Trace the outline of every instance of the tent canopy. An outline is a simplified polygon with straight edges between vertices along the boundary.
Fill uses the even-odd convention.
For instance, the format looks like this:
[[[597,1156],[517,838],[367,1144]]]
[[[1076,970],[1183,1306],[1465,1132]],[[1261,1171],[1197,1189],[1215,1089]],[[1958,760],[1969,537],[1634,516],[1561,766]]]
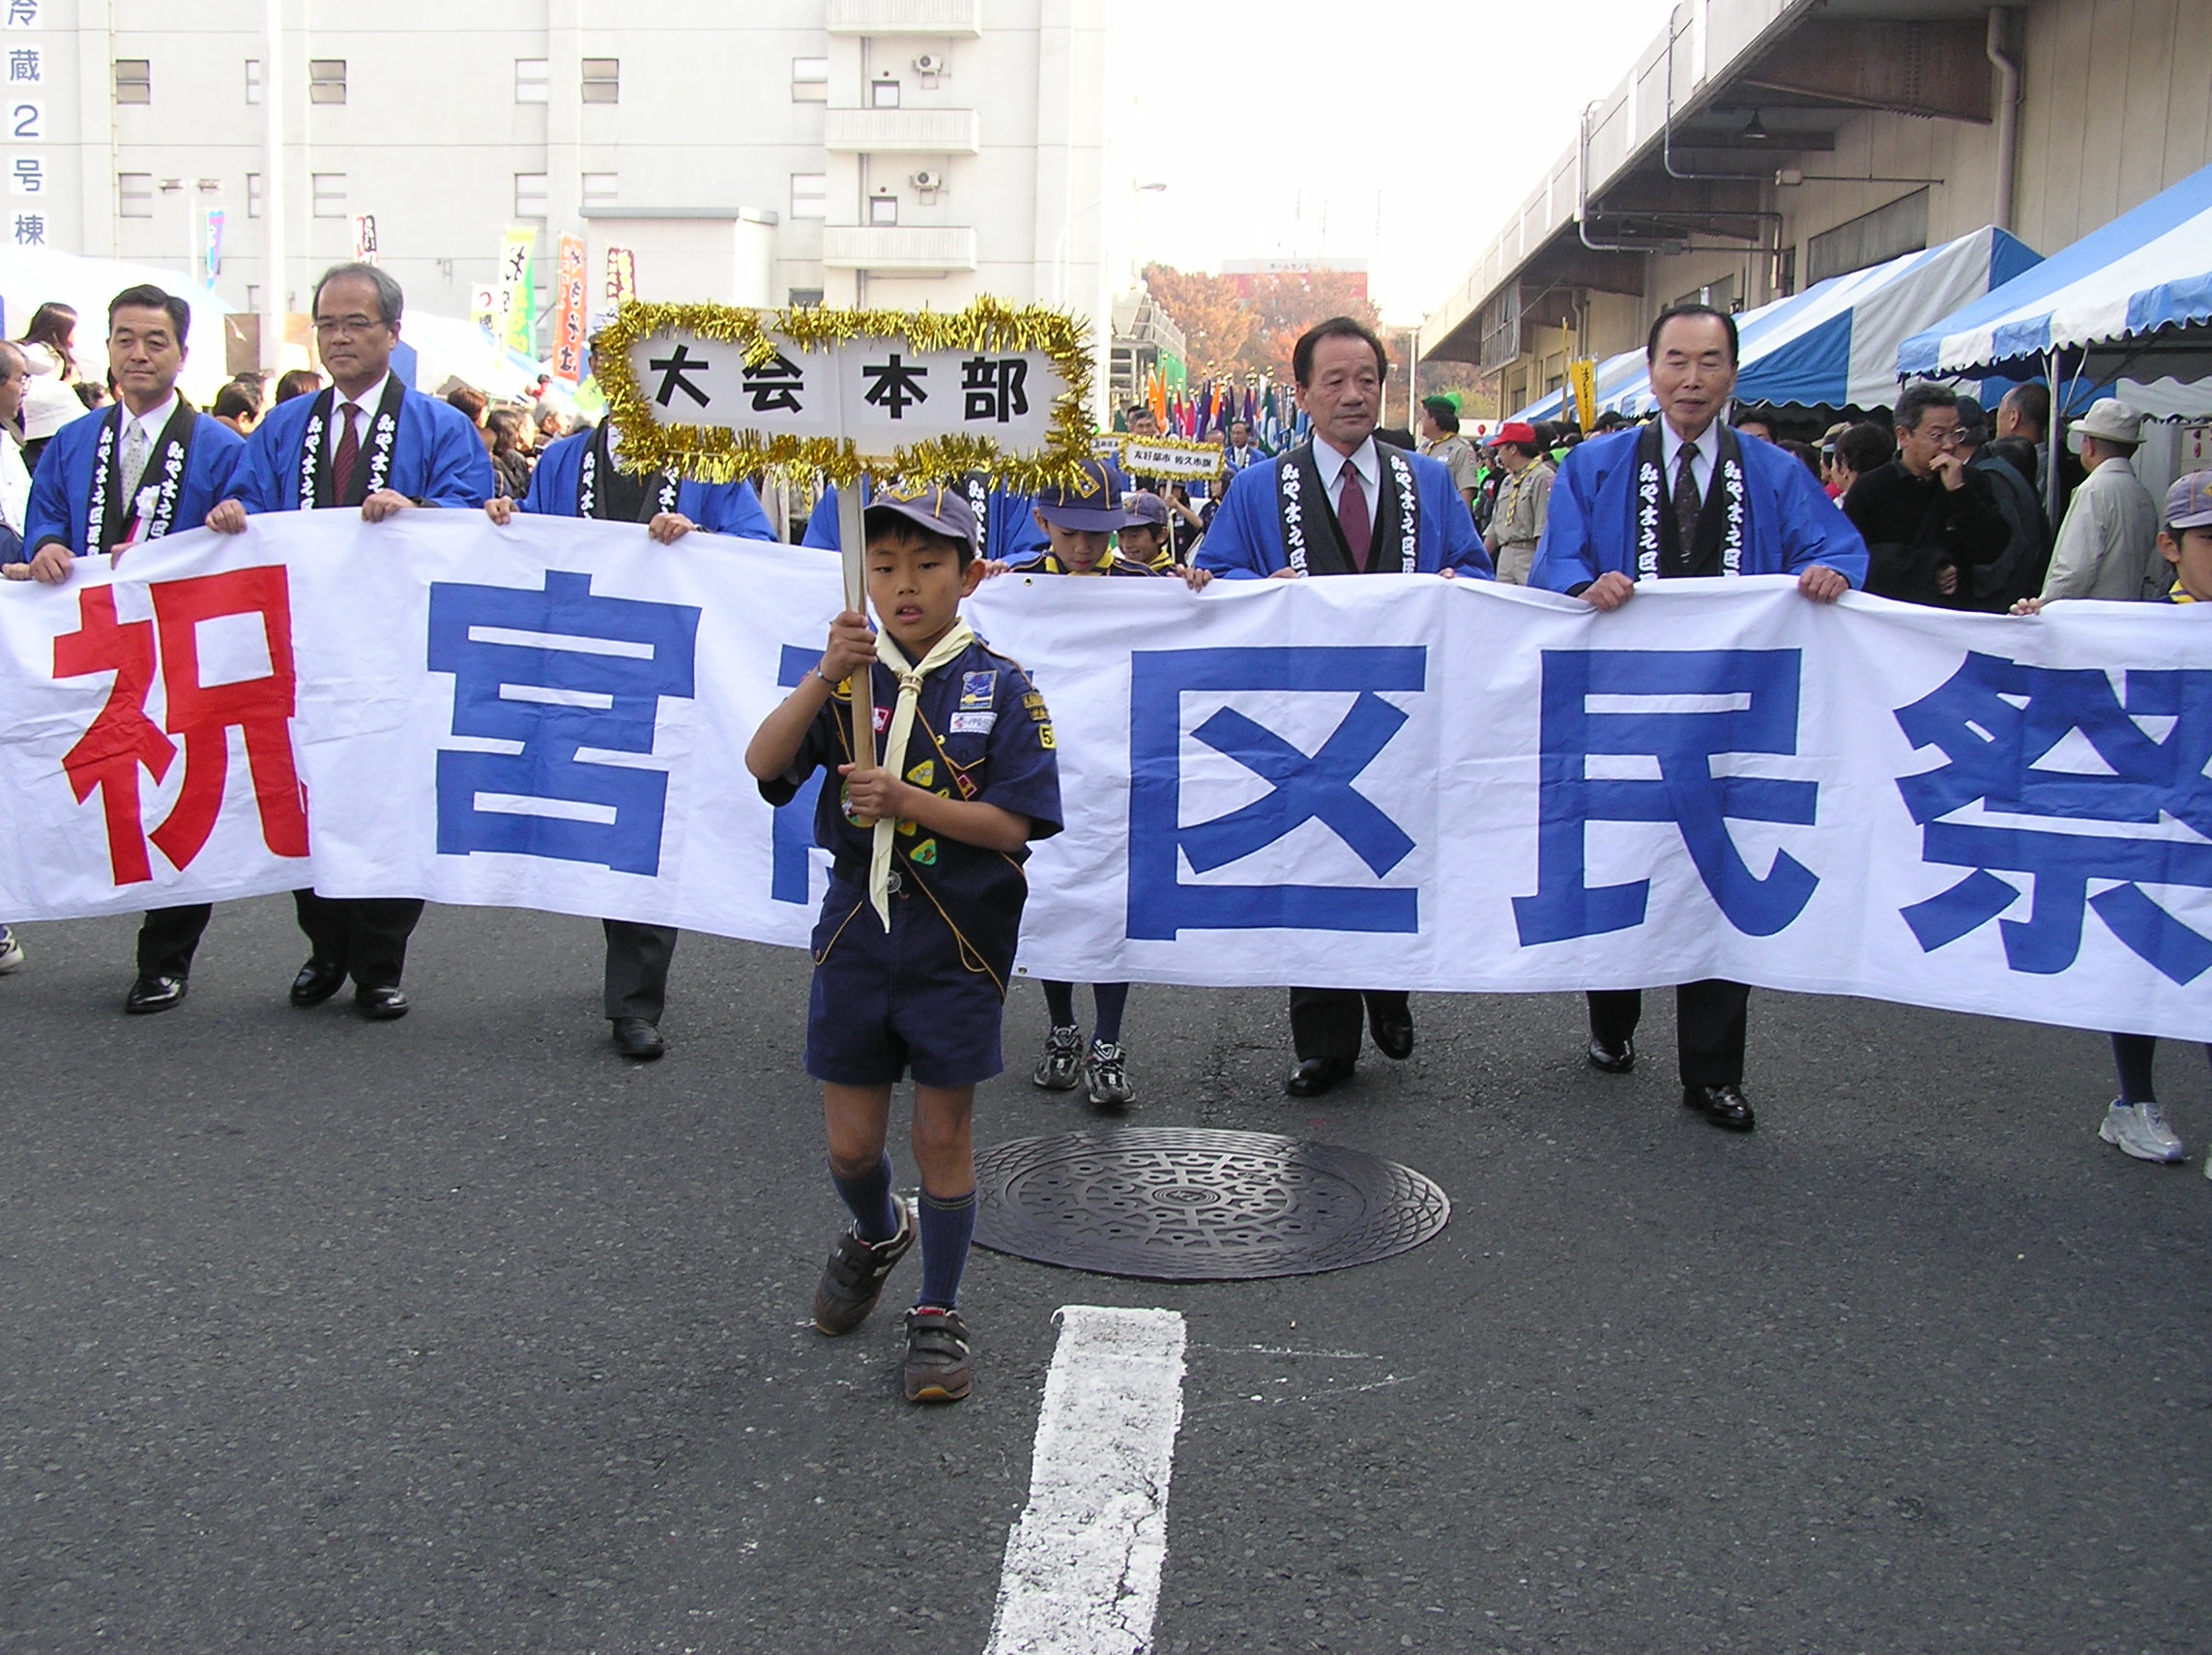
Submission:
[[[2081,350],[2172,330],[2200,329],[2212,320],[2212,166],[2207,166],[1978,300],[1945,315],[1905,340],[1895,360],[1899,376],[1961,376],[2010,363],[2026,366],[2048,352]]]
[[[2039,264],[2038,254],[2005,231],[1987,226],[1952,242],[1823,281],[1738,317],[1741,356],[1735,396],[1738,403],[1829,408],[1888,406],[1895,398],[1897,345],[1906,334]],[[1598,407],[1641,416],[1656,409],[1640,349],[1610,359],[1598,369]],[[1561,402],[1556,393],[1517,418],[1556,418]]]
[[[232,309],[211,290],[197,285],[176,270],[76,255],[40,247],[0,247],[0,295],[6,336],[18,338],[41,304],[54,301],[71,305],[78,314],[73,349],[82,374],[97,381],[105,374],[106,307],[116,294],[131,286],[150,283],[185,300],[191,309],[187,361],[180,381],[186,394],[203,406],[228,378],[224,318]]]

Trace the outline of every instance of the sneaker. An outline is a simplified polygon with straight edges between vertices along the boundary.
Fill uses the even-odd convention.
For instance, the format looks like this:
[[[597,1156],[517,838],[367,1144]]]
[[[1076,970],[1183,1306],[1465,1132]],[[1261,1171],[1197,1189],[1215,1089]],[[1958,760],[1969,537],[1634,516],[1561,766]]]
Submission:
[[[1068,1090],[1076,1087],[1082,1063],[1082,1044],[1079,1028],[1055,1026],[1050,1031],[1046,1049],[1033,1075],[1033,1082],[1037,1088],[1053,1090]]]
[[[25,953],[19,942],[15,939],[10,928],[0,924],[0,975],[18,971],[25,962]]]
[[[908,1347],[902,1369],[904,1391],[909,1402],[946,1403],[964,1399],[972,1388],[969,1330],[956,1311],[918,1306],[906,1314]]]
[[[901,1224],[896,1234],[885,1242],[871,1243],[860,1238],[855,1230],[847,1229],[827,1263],[813,1299],[812,1316],[817,1329],[826,1336],[842,1336],[859,1327],[875,1308],[888,1275],[915,1243],[917,1231],[914,1209],[910,1201],[893,1197]]]
[[[2177,1163],[2186,1158],[2184,1144],[2166,1124],[2159,1105],[2154,1101],[2131,1106],[2117,1100],[2110,1106],[2098,1133],[2102,1140],[2135,1158],[2159,1163]]]
[[[1090,1103],[1100,1108],[1122,1109],[1134,1104],[1136,1094],[1126,1077],[1123,1048],[1119,1044],[1108,1044],[1093,1040],[1084,1064],[1083,1076]]]

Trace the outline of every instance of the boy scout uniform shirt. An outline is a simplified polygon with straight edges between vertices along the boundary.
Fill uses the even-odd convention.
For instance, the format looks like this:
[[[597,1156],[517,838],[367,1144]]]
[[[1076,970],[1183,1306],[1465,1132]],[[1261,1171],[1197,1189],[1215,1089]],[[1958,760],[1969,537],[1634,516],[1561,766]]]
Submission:
[[[1149,566],[1121,556],[1117,549],[1109,551],[1089,572],[1069,569],[1050,551],[1008,566],[1007,573],[1028,575],[1127,576],[1153,578],[1164,572],[1166,565]],[[1169,555],[1164,547],[1160,555],[1164,561]]]
[[[1053,729],[1043,699],[1020,666],[977,642],[924,679],[907,745],[903,780],[938,797],[992,804],[1028,819],[1032,841],[1052,836],[1062,828]],[[936,913],[974,949],[1004,989],[1013,963],[1026,889],[1026,849],[1011,854],[981,848],[902,820],[892,839],[893,921],[909,907]],[[874,828],[855,826],[844,810],[844,784],[835,768],[852,762],[850,697],[840,687],[819,711],[789,769],[780,777],[758,784],[770,804],[783,805],[817,768],[827,769],[815,813],[816,841],[833,856],[833,879],[822,909],[825,923],[840,936],[850,923],[881,927],[868,908],[867,886]],[[889,669],[878,661],[872,668],[878,759],[899,686]]]

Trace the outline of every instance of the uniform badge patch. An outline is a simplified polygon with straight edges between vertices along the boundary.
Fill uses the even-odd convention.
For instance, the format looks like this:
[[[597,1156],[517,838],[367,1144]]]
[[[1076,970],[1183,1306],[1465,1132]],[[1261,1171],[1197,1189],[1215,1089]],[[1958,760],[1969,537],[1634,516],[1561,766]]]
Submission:
[[[962,711],[954,713],[949,720],[948,735],[970,734],[986,735],[994,728],[997,715],[995,711]]]
[[[937,841],[933,838],[921,842],[909,853],[908,859],[915,864],[925,866],[933,866],[939,855]]]
[[[1038,723],[1036,730],[1040,747],[1047,750],[1056,750],[1056,741],[1051,724],[1047,721]]]
[[[934,760],[923,760],[909,770],[906,779],[913,784],[924,788],[929,788],[934,780]]]
[[[959,706],[961,711],[986,710],[993,707],[998,674],[992,671],[963,672]]]
[[[873,726],[876,733],[881,736],[888,731],[893,712],[893,707],[883,705],[876,705],[873,710]]]
[[[963,798],[973,798],[978,791],[977,784],[964,772],[954,771],[953,779]]]

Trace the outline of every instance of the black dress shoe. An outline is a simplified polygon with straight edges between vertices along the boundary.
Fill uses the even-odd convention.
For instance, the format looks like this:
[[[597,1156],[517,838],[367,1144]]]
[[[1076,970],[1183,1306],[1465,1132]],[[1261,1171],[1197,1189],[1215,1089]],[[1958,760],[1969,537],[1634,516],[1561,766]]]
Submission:
[[[333,997],[344,984],[347,973],[343,965],[312,956],[299,972],[289,992],[290,1002],[296,1007],[309,1007],[321,1004]]]
[[[404,1017],[410,1009],[410,1003],[404,993],[395,985],[358,988],[355,1001],[365,1018],[378,1021],[393,1020]]]
[[[1410,1007],[1380,1012],[1370,1007],[1369,1021],[1371,1035],[1378,1049],[1391,1060],[1404,1060],[1412,1055],[1414,1043],[1413,1025]]]
[[[626,1058],[642,1060],[653,1060],[664,1056],[666,1042],[655,1024],[635,1016],[611,1019],[611,1037],[616,1050]]]
[[[1353,1062],[1339,1059],[1308,1059],[1299,1061],[1286,1082],[1286,1092],[1293,1097],[1318,1096],[1330,1090],[1341,1082],[1350,1078],[1353,1071]]]
[[[1635,1052],[1632,1040],[1624,1040],[1616,1047],[1593,1037],[1587,1046],[1587,1060],[1592,1067],[1607,1074],[1627,1074],[1635,1067]]]
[[[188,980],[182,975],[139,976],[131,986],[127,997],[126,1011],[132,1014],[151,1014],[173,1008],[187,996]]]
[[[1684,1106],[1700,1114],[1716,1125],[1736,1131],[1752,1131],[1756,1125],[1756,1117],[1740,1086],[1732,1084],[1712,1087],[1686,1087],[1683,1093]]]

